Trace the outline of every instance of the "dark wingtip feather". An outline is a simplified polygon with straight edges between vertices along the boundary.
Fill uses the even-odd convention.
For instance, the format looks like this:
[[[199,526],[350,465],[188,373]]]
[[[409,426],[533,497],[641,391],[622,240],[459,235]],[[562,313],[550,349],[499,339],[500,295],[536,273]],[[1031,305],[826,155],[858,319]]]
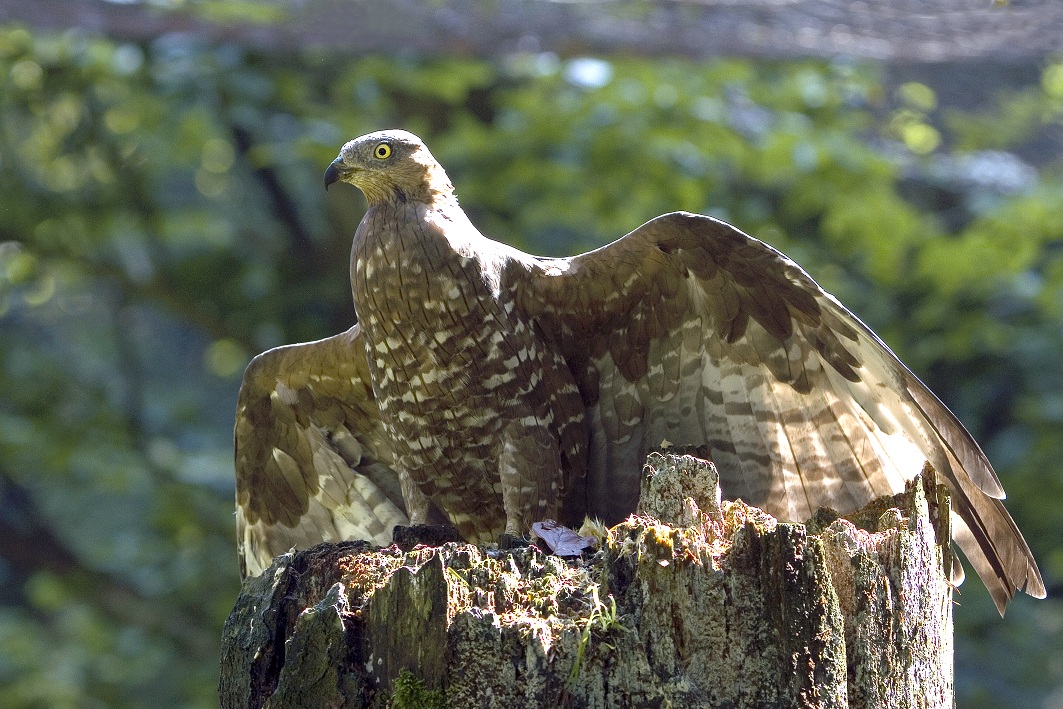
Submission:
[[[990,463],[978,444],[959,420],[911,371],[904,367],[905,384],[908,391],[950,451],[960,463],[964,470],[977,487],[985,494],[996,499],[1004,499],[1005,493]]]
[[[954,526],[953,537],[989,591],[1002,617],[1007,604],[1017,592],[1023,592],[1035,598],[1046,598],[1046,590],[1032,553],[1013,520],[999,500],[981,494],[975,489],[973,499],[967,496],[964,490],[953,487],[954,509],[959,516]]]

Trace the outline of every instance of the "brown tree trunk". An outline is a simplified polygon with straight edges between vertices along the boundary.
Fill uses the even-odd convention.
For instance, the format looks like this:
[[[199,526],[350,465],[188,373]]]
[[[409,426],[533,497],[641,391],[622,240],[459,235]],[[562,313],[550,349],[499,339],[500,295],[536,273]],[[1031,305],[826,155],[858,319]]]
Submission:
[[[220,691],[222,707],[506,707],[952,707],[952,627],[948,498],[929,469],[910,483],[905,493],[878,501],[845,519],[823,510],[805,525],[782,523],[740,502],[720,504],[715,470],[695,457],[654,453],[649,457],[639,513],[606,534],[601,550],[583,560],[567,561],[532,548],[506,552],[459,544],[403,552],[396,547],[374,550],[359,542],[330,545],[280,557],[267,572],[247,582],[225,626]]]

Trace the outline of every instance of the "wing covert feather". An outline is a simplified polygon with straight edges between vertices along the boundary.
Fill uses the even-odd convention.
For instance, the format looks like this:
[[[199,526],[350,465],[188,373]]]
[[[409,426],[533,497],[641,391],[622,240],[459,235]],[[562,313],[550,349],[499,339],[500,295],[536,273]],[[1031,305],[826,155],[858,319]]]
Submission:
[[[379,545],[389,544],[394,525],[409,524],[398,476],[390,466],[392,455],[372,392],[360,331],[357,325],[343,334],[318,341],[276,348],[259,355],[248,365],[239,395],[235,431],[235,454],[238,545],[243,576],[259,574],[275,556],[294,548],[306,548],[322,541],[365,539]]]
[[[718,220],[685,212],[658,217],[609,245],[570,259],[534,259],[522,261],[529,274],[518,296],[520,307],[558,343],[577,377],[587,406],[592,442],[588,490],[610,490],[609,505],[633,510],[645,450],[666,440],[676,444],[709,446],[727,497],[741,497],[785,519],[803,520],[820,505],[848,512],[881,495],[898,492],[928,459],[952,488],[958,541],[1001,610],[1017,589],[1043,598],[1043,583],[1027,545],[1000,501],[1004,491],[984,454],[956,417],[905,367],[879,338],[795,263],[770,246]]]

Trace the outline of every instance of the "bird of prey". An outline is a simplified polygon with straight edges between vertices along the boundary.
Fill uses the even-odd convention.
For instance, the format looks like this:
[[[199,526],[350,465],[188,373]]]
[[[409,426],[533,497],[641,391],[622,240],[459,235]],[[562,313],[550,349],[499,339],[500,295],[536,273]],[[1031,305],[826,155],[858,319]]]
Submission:
[[[277,554],[327,541],[361,538],[386,546],[393,526],[448,520],[468,542],[484,543],[527,533],[533,522],[550,518],[578,524],[586,513],[613,524],[634,511],[645,454],[664,440],[707,449],[719,472],[724,496],[762,507],[781,520],[805,521],[820,506],[852,512],[878,496],[895,493],[929,461],[952,489],[955,538],[1001,610],[1018,589],[1042,598],[1045,589],[1032,554],[1001,500],[1005,494],[987,458],[965,428],[873,332],[783,253],[715,218],[679,212],[658,216],[612,244],[572,258],[537,258],[481,235],[460,207],[447,174],[418,137],[395,129],[364,135],[345,144],[325,173],[325,186],[341,181],[360,188],[369,205],[352,241],[351,280],[358,325],[332,338],[269,350],[249,363],[240,392],[235,433],[238,541],[243,574],[258,574]]]

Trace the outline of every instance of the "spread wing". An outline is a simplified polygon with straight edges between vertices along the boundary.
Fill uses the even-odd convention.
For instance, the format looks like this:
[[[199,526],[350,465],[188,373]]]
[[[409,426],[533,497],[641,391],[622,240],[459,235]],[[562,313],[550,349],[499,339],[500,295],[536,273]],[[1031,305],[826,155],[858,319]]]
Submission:
[[[235,459],[238,544],[242,576],[259,574],[274,558],[292,548],[307,548],[323,541],[365,539],[379,545],[389,545],[394,525],[409,525],[398,476],[391,467],[391,447],[381,425],[377,405],[373,397],[360,330],[357,325],[344,333],[319,341],[276,348],[259,355],[248,365],[239,395],[235,429]]]
[[[588,508],[610,521],[609,509],[633,510],[644,453],[666,440],[674,444],[707,446],[719,470],[724,495],[757,504],[782,519],[803,521],[822,505],[847,513],[884,494],[897,493],[928,459],[952,488],[956,539],[1001,610],[1017,589],[1043,598],[1044,586],[1029,549],[1000,500],[1005,495],[988,460],[959,421],[860,320],[822,289],[798,265],[773,248],[717,220],[684,212],[660,216],[608,246],[570,259],[523,259],[515,267],[528,270],[519,305],[559,344],[578,379],[588,409],[591,437],[588,485]]]

